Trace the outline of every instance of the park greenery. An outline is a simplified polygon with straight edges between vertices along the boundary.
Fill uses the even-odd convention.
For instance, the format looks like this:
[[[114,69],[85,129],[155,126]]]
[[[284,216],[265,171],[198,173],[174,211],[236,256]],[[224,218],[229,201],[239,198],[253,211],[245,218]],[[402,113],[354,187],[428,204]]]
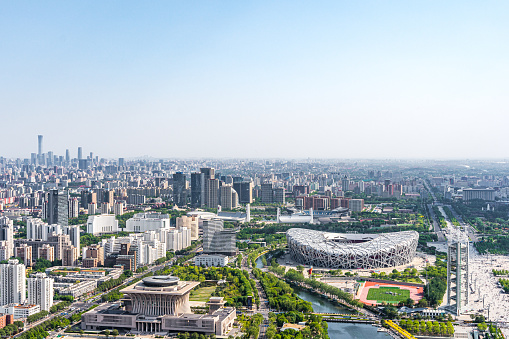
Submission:
[[[428,282],[424,289],[424,297],[421,304],[425,302],[429,303],[429,305],[434,307],[440,305],[443,299],[447,286],[447,263],[445,262],[446,256],[442,254],[438,254],[436,259],[435,266],[427,265],[423,273],[427,278]]]
[[[475,247],[479,252],[479,253],[484,254],[488,253],[505,255],[509,254],[509,236],[487,236],[489,237],[484,237],[478,242],[474,243]]]
[[[270,307],[282,311],[296,311],[306,313],[312,312],[313,310],[310,302],[305,301],[299,298],[294,292],[290,285],[272,274],[264,272],[257,268],[254,268],[252,272],[260,282],[268,299]]]
[[[509,275],[509,270],[497,270],[493,269],[492,271],[495,276],[502,276]]]
[[[58,330],[64,328],[70,324],[70,320],[64,317],[57,316],[40,324],[20,334],[17,338],[20,339],[39,339],[48,337],[49,335],[48,331]],[[8,334],[5,332],[6,327],[2,328],[4,329],[0,329],[0,335],[4,336],[3,330],[5,334],[9,336],[14,333],[12,332]]]
[[[120,237],[124,236],[128,236],[130,234],[127,232],[122,231],[114,234],[103,234],[98,236],[88,233],[81,235],[80,239],[80,243],[81,247],[90,246],[90,245],[99,243],[103,239],[107,239],[116,236]]]
[[[443,336],[452,337],[454,334],[454,329],[452,323],[449,321],[445,322],[417,320],[406,320],[404,319],[399,322],[400,327],[413,334],[424,335]]]
[[[133,275],[133,272],[129,270],[125,270],[117,279],[111,279],[100,283],[97,287],[96,291],[98,292],[102,292],[116,287],[124,283],[125,280],[129,278]]]
[[[294,338],[299,339],[327,339],[329,338],[327,333],[328,327],[326,322],[322,320],[321,316],[313,314],[306,314],[299,312],[292,311],[290,312],[276,314],[269,312],[269,325],[266,331],[266,339],[290,339]],[[289,329],[278,333],[277,329],[281,327],[286,323],[293,324],[302,322],[306,322],[306,327],[300,331],[296,331],[292,329]]]
[[[260,314],[256,314],[250,317],[241,317],[240,316],[239,321],[242,325],[242,330],[243,334],[241,338],[244,339],[257,339],[259,335],[260,327],[263,321],[263,316]]]
[[[509,279],[505,279],[501,278],[500,277],[499,282],[501,285],[505,293],[509,293]]]
[[[224,297],[228,306],[233,306],[237,307],[244,306],[249,306],[250,300],[259,305],[259,298],[254,279],[250,279],[247,271],[242,270],[229,267],[214,267],[186,266],[174,266],[165,270],[163,274],[171,274],[176,276],[185,281],[192,281],[205,282],[206,280],[217,281],[224,280],[227,282],[217,286],[212,296]]]
[[[460,224],[456,218],[454,216],[452,212],[449,208],[448,206],[443,206],[443,209],[446,214],[448,218],[454,226],[460,226]]]

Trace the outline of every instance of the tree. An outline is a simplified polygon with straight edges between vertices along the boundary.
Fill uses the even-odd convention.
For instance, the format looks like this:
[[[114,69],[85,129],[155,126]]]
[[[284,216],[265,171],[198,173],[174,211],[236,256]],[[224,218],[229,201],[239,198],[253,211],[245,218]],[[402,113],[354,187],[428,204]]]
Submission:
[[[115,338],[117,335],[118,337],[119,333],[117,329],[113,329],[112,334]]]
[[[413,299],[409,297],[405,302],[405,305],[409,307],[413,307],[414,304],[414,300]]]
[[[81,329],[79,332],[81,337],[82,335],[83,337],[84,332],[85,331]]]
[[[108,330],[104,330],[103,332],[105,336],[106,334],[106,337],[108,337],[110,333],[110,331]]]
[[[484,322],[480,323],[478,323],[477,326],[480,332],[481,331],[486,331],[487,327],[488,327],[486,323]]]

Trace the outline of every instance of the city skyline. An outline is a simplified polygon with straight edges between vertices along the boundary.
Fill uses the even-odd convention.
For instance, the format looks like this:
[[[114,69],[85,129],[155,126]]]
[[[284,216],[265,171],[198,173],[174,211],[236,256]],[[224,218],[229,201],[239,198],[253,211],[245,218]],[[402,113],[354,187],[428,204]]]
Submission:
[[[507,61],[509,27],[504,19],[509,3],[448,2],[439,4],[424,2],[323,2],[316,4],[264,1],[248,4],[231,2],[222,4],[165,2],[79,3],[50,2],[45,4],[22,2],[5,3],[0,18],[0,28],[3,53],[0,57],[0,108],[4,140],[11,141],[0,150],[0,156],[12,158],[25,157],[35,150],[34,135],[45,135],[45,149],[62,155],[68,147],[74,154],[79,145],[106,158],[151,156],[157,158],[388,158],[392,159],[407,158],[506,158],[509,152],[498,146],[505,142],[505,126],[509,121],[506,111],[509,67]]]

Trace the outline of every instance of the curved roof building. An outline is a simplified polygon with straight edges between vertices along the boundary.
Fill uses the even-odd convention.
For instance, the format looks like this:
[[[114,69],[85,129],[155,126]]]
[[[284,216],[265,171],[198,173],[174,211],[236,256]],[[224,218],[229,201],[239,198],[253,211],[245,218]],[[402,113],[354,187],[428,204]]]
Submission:
[[[336,269],[373,269],[397,266],[410,263],[414,258],[419,236],[417,232],[411,231],[377,234],[347,234],[333,233],[297,228],[291,228],[286,233],[290,255],[297,261],[303,264]]]

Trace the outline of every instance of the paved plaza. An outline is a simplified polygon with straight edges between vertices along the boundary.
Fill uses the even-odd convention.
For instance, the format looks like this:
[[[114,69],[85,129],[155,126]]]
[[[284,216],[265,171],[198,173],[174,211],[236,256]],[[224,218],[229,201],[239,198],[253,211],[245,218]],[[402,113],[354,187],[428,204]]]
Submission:
[[[470,313],[481,313],[490,321],[509,323],[509,294],[504,293],[498,282],[499,277],[495,277],[492,272],[493,269],[500,270],[509,270],[509,257],[498,255],[480,255],[470,244],[470,265],[469,269],[470,275],[470,302],[467,309]]]

